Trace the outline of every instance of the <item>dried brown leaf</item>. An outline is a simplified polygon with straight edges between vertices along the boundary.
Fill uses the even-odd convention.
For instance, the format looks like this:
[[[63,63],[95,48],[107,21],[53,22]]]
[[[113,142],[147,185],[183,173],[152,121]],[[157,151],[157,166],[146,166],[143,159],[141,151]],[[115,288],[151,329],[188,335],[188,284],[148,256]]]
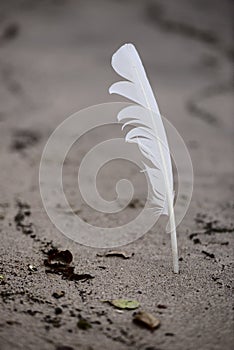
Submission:
[[[68,250],[60,251],[57,249],[53,249],[48,252],[48,263],[50,264],[58,262],[65,264],[69,264],[72,262],[73,258],[73,257],[72,253]]]
[[[153,330],[159,327],[160,323],[160,321],[155,317],[151,314],[147,312],[143,311],[140,311],[136,313],[133,318],[133,322],[134,322],[151,330]]]
[[[120,257],[124,259],[128,259],[132,257],[134,254],[135,253],[130,253],[125,251],[121,251],[113,250],[114,251],[109,251],[105,253],[101,254],[97,254],[97,256],[102,257]]]

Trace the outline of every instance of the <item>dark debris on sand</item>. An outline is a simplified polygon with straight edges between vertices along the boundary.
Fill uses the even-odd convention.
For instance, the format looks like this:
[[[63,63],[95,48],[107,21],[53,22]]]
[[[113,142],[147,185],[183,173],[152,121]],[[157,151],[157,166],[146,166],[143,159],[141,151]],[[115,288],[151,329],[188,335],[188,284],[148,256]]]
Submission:
[[[72,254],[69,250],[61,251],[57,249],[48,250],[47,257],[44,261],[44,265],[47,267],[46,272],[46,273],[50,273],[62,275],[63,278],[66,279],[75,281],[79,281],[81,280],[85,281],[93,278],[95,277],[88,273],[81,274],[75,273],[75,266],[71,266],[70,263],[72,262],[73,258]]]

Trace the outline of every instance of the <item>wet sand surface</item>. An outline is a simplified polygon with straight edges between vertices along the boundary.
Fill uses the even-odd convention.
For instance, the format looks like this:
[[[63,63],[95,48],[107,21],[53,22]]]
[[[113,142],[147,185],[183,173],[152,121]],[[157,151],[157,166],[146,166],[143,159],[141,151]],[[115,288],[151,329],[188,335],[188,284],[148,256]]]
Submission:
[[[231,1],[118,1],[25,1],[1,2],[0,9],[0,229],[1,236],[0,255],[0,350],[24,349],[57,350],[81,349],[198,350],[232,349],[233,344],[233,312],[232,295],[233,263],[233,112],[233,69],[234,49],[232,40],[231,19],[233,5]],[[164,231],[164,222],[157,223],[144,237],[121,249],[133,255],[129,259],[96,256],[104,250],[85,247],[73,242],[60,233],[50,221],[43,207],[39,191],[38,176],[41,154],[50,134],[66,117],[83,108],[100,103],[122,100],[108,94],[108,88],[118,78],[110,67],[110,56],[124,42],[133,42],[141,53],[153,88],[156,92],[161,110],[179,131],[189,149],[194,169],[194,191],[189,210],[178,228],[178,239],[180,262],[180,275],[174,275],[171,268],[171,255],[170,238]],[[134,201],[119,215],[98,213],[83,203],[76,193],[77,166],[84,155],[107,131],[100,129],[82,140],[81,145],[77,144],[65,165],[64,188],[71,204],[81,218],[94,225],[109,227],[117,226],[136,216],[145,201],[146,180],[137,168],[118,161],[107,166],[99,180],[102,195],[110,201],[115,197],[115,182],[127,175],[135,185]],[[154,314],[160,321],[160,327],[152,332],[133,323],[133,311],[120,312],[101,300],[125,298],[139,300],[142,309]],[[86,278],[76,279],[63,274],[50,273],[50,268],[44,264],[48,251],[53,248],[72,251],[75,274],[87,274]],[[123,135],[117,126],[107,130],[110,137]],[[76,323],[83,318],[92,327],[80,330]]]

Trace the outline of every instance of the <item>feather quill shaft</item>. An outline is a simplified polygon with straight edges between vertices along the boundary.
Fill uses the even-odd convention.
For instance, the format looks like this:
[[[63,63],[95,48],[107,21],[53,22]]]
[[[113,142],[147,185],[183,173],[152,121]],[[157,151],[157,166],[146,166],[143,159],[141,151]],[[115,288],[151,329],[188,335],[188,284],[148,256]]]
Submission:
[[[167,138],[158,106],[140,58],[133,44],[125,44],[117,50],[117,51],[112,57],[112,67],[118,74],[126,79],[126,81],[117,82],[110,87],[109,92],[118,94],[127,98],[135,102],[137,104],[125,108],[118,113],[118,121],[129,120],[124,123],[123,128],[127,125],[139,125],[128,132],[126,139],[127,142],[137,143],[140,150],[145,157],[150,160],[154,167],[152,168],[145,164],[145,169],[152,187],[152,201],[155,206],[156,210],[163,214],[168,215],[170,224],[172,253],[173,257],[173,269],[175,273],[179,273],[177,243],[175,219],[173,206],[174,198],[172,165]]]

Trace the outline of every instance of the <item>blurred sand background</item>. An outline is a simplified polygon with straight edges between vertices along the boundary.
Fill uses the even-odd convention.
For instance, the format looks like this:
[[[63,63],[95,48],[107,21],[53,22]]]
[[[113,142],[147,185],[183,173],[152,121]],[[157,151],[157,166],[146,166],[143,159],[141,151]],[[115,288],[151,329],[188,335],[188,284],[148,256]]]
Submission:
[[[234,53],[232,25],[233,0],[156,1],[118,0],[53,0],[8,0],[0,3],[0,231],[1,235],[0,254],[0,274],[4,277],[0,284],[0,350],[29,349],[51,350],[56,349],[114,349],[164,350],[231,349],[233,345],[233,305],[231,299],[231,283],[233,276],[233,169],[233,65]],[[194,193],[188,213],[178,229],[178,238],[181,272],[177,277],[171,271],[170,239],[158,225],[141,239],[123,249],[135,255],[129,260],[96,257],[98,250],[80,246],[67,239],[52,225],[42,206],[38,183],[38,171],[42,151],[50,134],[66,117],[83,108],[100,103],[122,100],[108,94],[108,87],[118,78],[111,68],[110,59],[113,52],[125,42],[133,42],[140,52],[163,113],[179,131],[189,149],[194,169]],[[118,225],[121,221],[135,216],[145,198],[145,181],[136,168],[126,167],[118,163],[107,166],[99,182],[104,197],[113,196],[116,177],[132,174],[136,185],[135,199],[139,200],[135,206],[126,208],[122,218],[99,214],[83,204],[79,216],[93,224],[108,226]],[[77,272],[95,275],[93,280],[76,282],[62,279],[59,275],[45,274],[43,249],[53,246],[72,251]],[[132,324],[132,311],[121,313],[99,301],[122,297],[140,300],[142,308],[157,316],[161,322],[160,328],[152,332]],[[102,129],[92,136],[87,136],[70,157],[65,170],[65,190],[74,206],[78,203],[74,188],[76,182],[76,166],[87,149],[102,137]],[[32,232],[28,234],[16,228],[15,216],[20,210],[19,201],[30,206]],[[79,330],[76,325],[80,316],[87,319],[93,327],[88,330]],[[55,300],[52,293],[65,290],[65,296]],[[29,263],[37,267],[34,274],[28,270]],[[111,133],[122,136],[117,126]],[[63,309],[61,314],[55,315],[55,307]],[[164,309],[159,308],[160,303],[168,307]]]

